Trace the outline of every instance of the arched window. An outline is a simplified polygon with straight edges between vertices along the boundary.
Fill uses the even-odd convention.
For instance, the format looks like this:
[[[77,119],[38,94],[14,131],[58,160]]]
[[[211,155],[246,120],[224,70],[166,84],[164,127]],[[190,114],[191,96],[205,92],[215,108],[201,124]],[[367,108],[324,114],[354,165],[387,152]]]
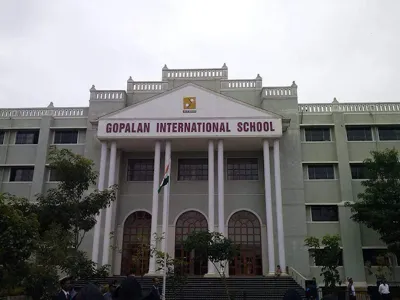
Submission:
[[[146,274],[149,269],[150,248],[151,230],[151,215],[144,211],[135,211],[126,220],[124,224],[122,249],[121,272],[122,275],[133,274],[140,276]]]
[[[185,261],[185,265],[181,266],[180,271],[187,275],[203,275],[207,273],[207,261],[202,261],[197,259],[194,252],[189,253],[184,250],[184,242],[187,236],[194,231],[208,231],[208,223],[205,217],[202,213],[195,211],[189,211],[182,214],[178,219],[176,223],[175,232],[175,258],[181,259]]]
[[[261,233],[261,225],[257,217],[252,213],[248,211],[239,211],[232,215],[228,223],[228,236],[235,244],[240,245],[239,252],[233,261],[230,262],[230,275],[247,276],[251,276],[262,275],[262,256]]]

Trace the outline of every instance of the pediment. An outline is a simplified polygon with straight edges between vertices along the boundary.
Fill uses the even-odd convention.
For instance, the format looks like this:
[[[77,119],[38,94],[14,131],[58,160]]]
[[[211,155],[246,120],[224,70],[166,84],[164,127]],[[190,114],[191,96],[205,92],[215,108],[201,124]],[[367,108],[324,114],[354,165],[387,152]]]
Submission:
[[[272,113],[237,100],[190,83],[184,85],[136,104],[110,114],[101,117],[99,120],[117,120],[140,119],[201,119],[205,118],[209,119],[216,118],[220,119],[229,118],[245,118],[282,119],[282,116]]]

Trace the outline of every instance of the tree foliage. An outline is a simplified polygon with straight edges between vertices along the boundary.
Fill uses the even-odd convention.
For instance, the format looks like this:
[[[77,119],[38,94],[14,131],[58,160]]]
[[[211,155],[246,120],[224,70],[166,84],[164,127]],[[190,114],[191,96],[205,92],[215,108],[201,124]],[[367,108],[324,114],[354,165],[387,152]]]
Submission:
[[[142,283],[143,282],[143,278],[146,273],[147,269],[147,263],[144,263],[146,259],[150,256],[150,241],[147,235],[143,234],[137,237],[136,241],[130,241],[133,245],[132,250],[132,256],[131,258],[133,266],[135,266],[139,265],[139,268],[134,270],[135,272],[133,273],[140,275],[141,279]]]
[[[194,231],[189,235],[185,241],[184,246],[185,251],[189,252],[194,251],[195,257],[198,259],[208,260],[212,262],[215,268],[223,282],[228,298],[231,298],[227,284],[225,273],[226,269],[229,265],[229,262],[235,258],[238,252],[238,245],[236,245],[229,239],[219,232],[199,231]]]
[[[390,261],[389,257],[389,253],[381,253],[383,254],[379,254],[376,258],[376,266],[372,265],[373,264],[369,261],[366,262],[365,266],[369,274],[370,275],[374,275],[378,281],[384,280],[388,280],[391,276],[392,274],[391,267],[389,261]]]
[[[339,272],[337,268],[339,265],[341,253],[340,242],[340,235],[324,235],[321,240],[316,237],[307,237],[305,240],[305,245],[309,248],[311,255],[315,261],[318,266],[321,266],[321,271],[320,275],[324,278],[323,279],[325,286],[331,288],[335,288],[337,284],[340,285],[341,283]]]
[[[372,157],[364,160],[367,180],[361,183],[366,190],[358,195],[360,201],[353,204],[347,203],[350,206],[353,213],[352,218],[355,222],[361,223],[374,230],[380,234],[381,240],[387,244],[390,251],[400,256],[400,169],[399,152],[394,149],[387,149],[383,151],[371,151]]]
[[[73,236],[71,247],[78,249],[86,233],[94,227],[96,223],[96,216],[100,210],[108,207],[115,198],[116,186],[111,187],[103,191],[95,190],[89,193],[88,191],[90,187],[96,184],[97,174],[94,170],[94,165],[93,161],[82,156],[74,153],[67,149],[60,150],[53,148],[49,153],[49,166],[57,175],[59,182],[56,188],[48,190],[46,194],[38,196],[35,211],[38,216],[42,232],[47,230],[56,224],[60,226],[63,230],[70,232]]]
[[[166,277],[168,285],[169,290],[172,294],[175,300],[178,296],[178,293],[182,291],[187,282],[187,275],[180,271],[187,265],[187,262],[181,259],[177,258],[172,258],[169,254],[164,252],[157,249],[156,245],[152,246],[154,247],[150,247],[151,255],[155,257],[157,267],[157,271],[166,271]],[[161,242],[165,237],[159,237],[155,235],[156,244]]]
[[[13,205],[15,197],[5,194],[0,194],[0,244],[2,245],[0,248],[0,290],[15,288],[16,283],[20,282],[27,267],[25,263],[31,256],[33,250],[38,246],[38,233],[39,223],[35,214],[31,213],[26,214],[17,206]]]
[[[48,190],[45,194],[37,195],[37,201],[33,202],[10,195],[0,195],[0,243],[7,246],[0,248],[0,292],[6,293],[15,287],[24,287],[26,292],[34,299],[49,299],[52,294],[58,287],[58,270],[69,276],[85,279],[96,276],[108,276],[108,265],[99,269],[79,248],[85,234],[95,226],[97,213],[102,209],[108,207],[115,198],[116,186],[103,191],[96,190],[89,192],[90,187],[96,183],[97,175],[93,169],[94,165],[92,161],[65,149],[59,150],[52,148],[49,154],[50,168],[56,172],[59,182],[55,188]]]

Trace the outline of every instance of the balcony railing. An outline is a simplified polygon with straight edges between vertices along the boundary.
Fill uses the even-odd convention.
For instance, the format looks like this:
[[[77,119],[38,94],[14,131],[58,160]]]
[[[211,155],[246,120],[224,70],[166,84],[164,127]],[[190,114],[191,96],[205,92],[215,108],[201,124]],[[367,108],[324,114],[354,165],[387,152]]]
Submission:
[[[86,117],[88,114],[88,107],[78,107],[74,108],[38,108],[16,109],[0,109],[0,118],[19,118],[17,117],[26,118],[38,118],[46,116],[59,117]]]
[[[385,113],[396,112],[400,112],[400,103],[331,103],[329,104],[299,104],[298,109],[299,107],[299,112],[304,113],[308,113],[317,114],[321,113],[344,112],[354,113],[367,112],[381,112]]]

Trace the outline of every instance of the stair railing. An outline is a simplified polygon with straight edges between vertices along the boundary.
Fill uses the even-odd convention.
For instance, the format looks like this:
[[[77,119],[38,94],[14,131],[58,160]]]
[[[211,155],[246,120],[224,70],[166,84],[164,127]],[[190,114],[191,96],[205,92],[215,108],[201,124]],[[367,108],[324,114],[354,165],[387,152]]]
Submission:
[[[306,287],[306,281],[309,280],[298,271],[295,269],[291,267],[289,269],[290,276],[297,282],[298,286],[299,284],[305,291]]]

